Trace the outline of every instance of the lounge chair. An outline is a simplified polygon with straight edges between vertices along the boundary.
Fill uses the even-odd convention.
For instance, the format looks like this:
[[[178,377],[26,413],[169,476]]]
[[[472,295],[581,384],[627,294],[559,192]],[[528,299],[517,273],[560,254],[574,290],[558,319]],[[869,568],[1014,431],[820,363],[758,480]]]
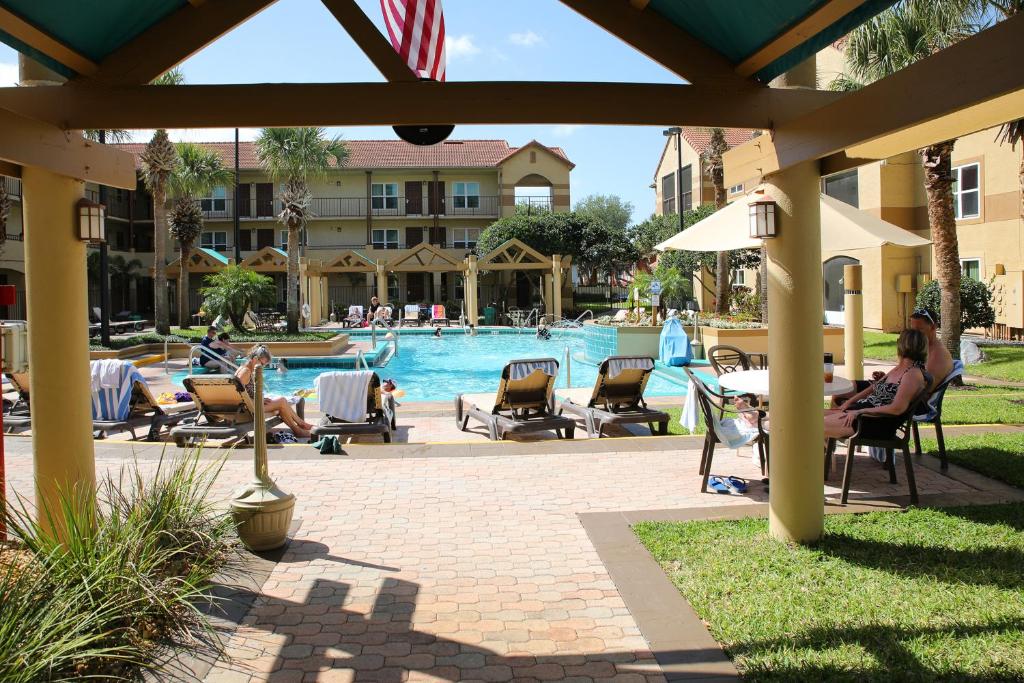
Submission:
[[[465,431],[470,417],[486,425],[490,440],[502,440],[509,434],[553,430],[559,438],[573,439],[576,423],[571,417],[553,414],[553,388],[559,366],[558,361],[552,358],[512,360],[503,368],[497,392],[492,394],[459,394],[455,399],[456,423],[461,431]]]
[[[29,375],[27,371],[22,373],[7,373],[6,376],[12,388],[16,392],[18,397],[4,415],[4,430],[9,433],[19,430],[31,428],[31,420],[29,394]]]
[[[365,320],[363,306],[353,305],[348,307],[348,315],[341,322],[344,328],[359,327]]]
[[[410,325],[421,326],[420,311],[418,304],[407,304],[404,308],[403,316],[401,322],[401,326]]]
[[[246,313],[246,317],[249,323],[254,327],[257,332],[264,332],[271,333],[280,331],[287,325],[281,321],[279,313],[262,313],[250,310]]]
[[[255,425],[255,407],[251,397],[238,379],[232,375],[207,375],[184,378],[183,383],[198,408],[198,416],[171,429],[171,436],[177,445],[184,446],[191,442],[208,438],[227,439],[240,439],[249,444]],[[281,423],[281,418],[275,415],[265,419],[267,430]],[[304,414],[304,399],[300,399],[295,409],[301,418]]]
[[[193,402],[182,402],[165,406],[158,403],[152,395],[145,380],[137,368],[129,361],[121,361],[121,379],[118,387],[103,388],[94,385],[92,390],[93,430],[100,439],[114,432],[129,431],[134,439],[138,439],[135,430],[140,427],[148,427],[147,441],[156,441],[163,426],[170,428],[188,418],[193,418],[198,414]],[[93,365],[105,361],[92,361]]]
[[[667,413],[647,408],[643,394],[654,368],[654,359],[644,356],[612,356],[604,360],[599,367],[595,384],[588,397],[582,397],[578,391],[570,390],[555,392],[565,397],[560,406],[559,413],[567,412],[584,418],[588,434],[592,438],[601,438],[605,426],[616,424],[647,424],[652,434],[667,435],[670,417]]]
[[[435,324],[440,325],[450,326],[450,320],[447,318],[445,306],[434,304],[431,309],[431,325]]]
[[[386,398],[382,396],[380,376],[375,372],[358,371],[356,372],[333,372],[320,374],[316,380],[316,389],[320,398],[320,408],[324,415],[320,422],[312,428],[312,437],[379,434],[385,443],[390,443],[395,425],[394,406],[389,394]],[[332,400],[327,396],[329,383],[333,383],[335,390],[334,401],[338,408],[332,410],[331,405]],[[352,410],[343,405],[346,400],[352,400],[361,403]],[[359,388],[360,396],[345,397],[347,390]],[[365,406],[361,405],[362,385],[365,381],[366,388],[365,397]],[[347,421],[330,413],[343,414],[348,410]]]

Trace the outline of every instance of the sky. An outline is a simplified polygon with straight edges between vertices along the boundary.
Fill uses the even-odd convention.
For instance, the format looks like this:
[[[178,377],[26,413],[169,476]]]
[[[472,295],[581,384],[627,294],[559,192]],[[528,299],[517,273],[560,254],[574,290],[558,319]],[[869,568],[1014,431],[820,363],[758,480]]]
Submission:
[[[555,0],[444,0],[448,80],[603,81],[668,83],[682,83],[678,77]],[[371,82],[384,80],[319,0],[281,0],[181,64],[188,84],[288,82]],[[546,145],[562,146],[576,166],[571,175],[571,191],[574,202],[592,194],[615,194],[634,204],[633,221],[642,221],[654,211],[654,192],[649,188],[664,141],[661,127],[615,126],[535,125],[464,126],[457,126],[452,139],[502,138],[517,146],[535,139]],[[328,129],[344,139],[395,138],[390,127],[371,126]],[[170,132],[173,140],[233,140],[233,129],[194,129]],[[17,80],[17,53],[0,43],[0,85],[11,85]],[[357,0],[368,16],[384,31],[379,0]],[[257,129],[242,129],[242,139],[254,139]],[[151,132],[136,132],[136,141],[147,141]]]

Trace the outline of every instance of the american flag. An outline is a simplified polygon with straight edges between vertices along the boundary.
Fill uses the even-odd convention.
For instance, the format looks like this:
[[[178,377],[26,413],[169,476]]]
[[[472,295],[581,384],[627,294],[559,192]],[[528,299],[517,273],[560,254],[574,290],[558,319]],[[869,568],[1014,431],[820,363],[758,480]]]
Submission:
[[[445,29],[441,0],[380,0],[383,14],[392,45],[413,72],[420,77],[440,81],[445,81]]]

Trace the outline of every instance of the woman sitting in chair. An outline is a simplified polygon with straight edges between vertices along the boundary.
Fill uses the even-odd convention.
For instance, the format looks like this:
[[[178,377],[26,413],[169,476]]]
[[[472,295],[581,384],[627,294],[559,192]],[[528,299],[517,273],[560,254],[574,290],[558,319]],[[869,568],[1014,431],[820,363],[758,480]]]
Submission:
[[[281,396],[265,396],[263,403],[265,412],[278,414],[296,437],[303,438],[309,438],[313,425],[304,421],[297,413],[288,398]],[[251,398],[255,395],[255,368],[261,365],[265,368],[270,365],[272,358],[270,351],[263,345],[257,345],[252,348],[247,355],[245,361],[235,373],[235,377],[243,384]]]
[[[928,342],[924,334],[914,329],[905,329],[899,336],[897,345],[898,363],[885,377],[851,397],[837,408],[825,410],[825,438],[845,438],[853,435],[856,430],[855,423],[859,415],[870,415],[884,418],[871,421],[862,427],[861,434],[881,438],[892,436],[912,402],[916,400],[932,380],[924,369],[927,356]]]

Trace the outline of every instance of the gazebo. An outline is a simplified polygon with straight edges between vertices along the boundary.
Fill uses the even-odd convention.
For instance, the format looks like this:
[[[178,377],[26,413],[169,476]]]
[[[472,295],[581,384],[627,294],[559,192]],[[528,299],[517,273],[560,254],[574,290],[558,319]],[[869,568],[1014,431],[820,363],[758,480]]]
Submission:
[[[0,88],[0,171],[23,181],[34,454],[39,499],[54,504],[57,489],[92,485],[95,476],[90,416],[87,329],[67,322],[87,319],[85,243],[79,234],[77,208],[86,180],[129,190],[137,183],[132,155],[87,141],[78,130],[327,125],[534,124],[700,125],[762,129],[768,132],[725,154],[726,186],[760,176],[776,204],[778,236],[767,242],[769,291],[773,315],[770,342],[772,384],[788,386],[787,397],[773,402],[770,525],[775,536],[800,541],[816,540],[823,526],[821,443],[822,298],[818,191],[820,175],[1024,117],[1024,69],[1020,69],[1020,46],[1024,41],[1024,15],[1015,16],[855,93],[816,91],[804,65],[820,49],[891,4],[894,0],[767,0],[755,4],[712,0],[561,0],[565,4],[681,77],[677,84],[565,82],[420,82],[354,0],[321,0],[388,80],[380,83],[295,83],[159,87],[146,84],[267,6],[273,0],[137,0],[133,2],[82,3],[72,0],[9,0],[0,11],[0,38],[26,55],[21,80],[36,87]],[[466,269],[472,285],[480,265],[470,256]]]

